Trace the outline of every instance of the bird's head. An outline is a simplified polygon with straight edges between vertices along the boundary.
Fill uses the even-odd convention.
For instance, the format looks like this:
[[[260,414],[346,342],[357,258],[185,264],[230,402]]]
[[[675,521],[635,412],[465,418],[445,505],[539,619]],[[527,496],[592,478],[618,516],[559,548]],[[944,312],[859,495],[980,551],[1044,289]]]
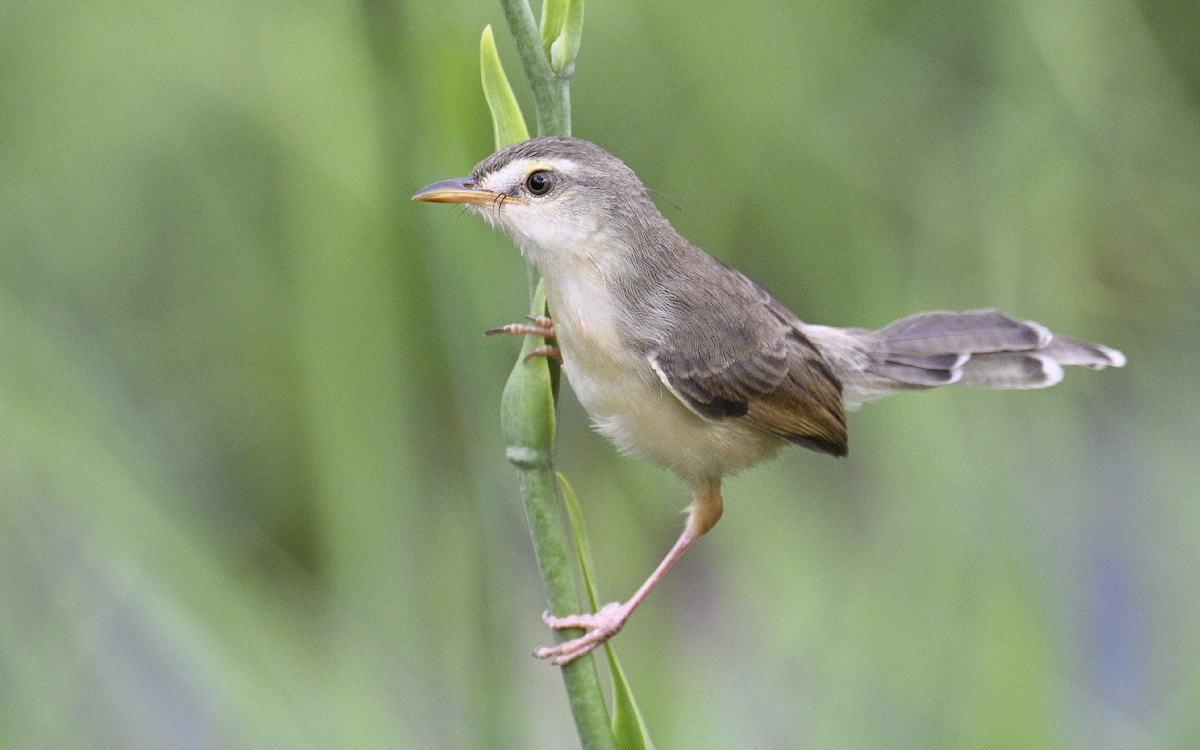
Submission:
[[[557,137],[540,137],[508,146],[480,162],[468,177],[441,181],[425,187],[413,196],[414,200],[445,203],[464,203],[512,238],[540,268],[547,263],[581,260],[580,256],[632,245],[627,239],[665,223],[637,176],[620,160],[588,141]]]

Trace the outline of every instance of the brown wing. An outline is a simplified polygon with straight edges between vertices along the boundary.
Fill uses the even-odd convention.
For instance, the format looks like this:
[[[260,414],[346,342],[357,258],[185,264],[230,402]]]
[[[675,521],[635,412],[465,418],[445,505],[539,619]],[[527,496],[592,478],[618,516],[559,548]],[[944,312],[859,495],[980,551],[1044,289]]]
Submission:
[[[796,331],[796,339],[801,343],[792,346],[787,376],[776,389],[750,402],[745,418],[753,425],[810,449],[844,457],[848,451],[846,422],[841,400],[841,386],[830,372],[824,360],[808,340]]]
[[[686,336],[672,330],[650,353],[650,361],[667,387],[696,413],[708,419],[743,418],[752,425],[810,449],[845,456],[847,440],[840,385],[817,350],[799,330],[800,321],[766,291],[740,273],[732,272],[717,288],[710,288],[693,300],[674,301],[686,323]]]

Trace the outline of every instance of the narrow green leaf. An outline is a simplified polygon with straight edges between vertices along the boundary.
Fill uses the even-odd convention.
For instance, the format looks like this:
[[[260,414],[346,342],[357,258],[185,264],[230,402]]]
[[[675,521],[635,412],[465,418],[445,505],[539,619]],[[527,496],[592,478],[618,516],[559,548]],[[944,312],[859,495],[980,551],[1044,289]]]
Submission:
[[[543,41],[550,59],[550,67],[559,78],[566,79],[573,74],[575,60],[581,45],[584,0],[557,0],[555,11],[558,15],[551,20],[544,8],[543,14],[542,33]],[[552,0],[546,0],[546,5],[550,4]]]
[[[511,144],[529,139],[529,135],[527,127],[498,55],[491,26],[487,25],[482,33],[480,51],[481,78],[484,94],[493,118],[495,146],[497,150]]]
[[[540,29],[542,43],[548,55],[550,53],[553,42],[561,35],[566,19],[569,0],[544,0],[541,15]]]
[[[562,488],[564,500],[567,508],[569,521],[572,529],[582,575],[592,611],[596,611],[600,608],[598,592],[589,572],[592,566],[590,547],[586,535],[581,512],[576,495],[566,479],[561,473],[557,473],[558,480]]]
[[[619,750],[654,750],[654,746],[643,718],[637,706],[620,664],[610,643],[604,645],[610,670],[613,689],[612,728],[615,741]]]
[[[581,46],[584,11],[584,0],[568,0],[569,3],[563,33],[565,62],[562,69],[558,71],[561,76],[568,77],[573,73],[575,62]]]
[[[648,731],[611,643],[605,643],[604,647],[610,670],[613,689],[612,725],[614,738],[619,750],[655,750]],[[592,566],[591,554],[577,498],[567,480],[561,473],[557,473],[572,529],[582,575],[592,611],[597,611],[600,607],[598,590],[590,574]]]

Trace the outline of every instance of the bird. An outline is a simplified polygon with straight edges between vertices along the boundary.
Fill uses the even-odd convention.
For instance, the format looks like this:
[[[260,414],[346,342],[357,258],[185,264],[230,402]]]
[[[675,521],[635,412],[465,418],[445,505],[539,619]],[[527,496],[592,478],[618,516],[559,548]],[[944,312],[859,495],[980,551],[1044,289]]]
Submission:
[[[537,351],[560,359],[569,384],[596,427],[623,452],[670,470],[687,486],[691,496],[683,531],[656,569],[627,601],[607,604],[594,613],[541,618],[550,628],[585,628],[585,635],[536,651],[536,656],[565,666],[619,633],[636,608],[690,545],[714,526],[723,513],[722,479],[767,459],[788,443],[837,457],[848,455],[846,412],[886,395],[955,384],[998,389],[1042,388],[1061,381],[1065,364],[1100,369],[1125,365],[1125,355],[1114,349],[1051,333],[1045,326],[990,310],[920,312],[877,330],[807,324],[759,284],[687,241],[662,215],[637,175],[618,158],[587,140],[544,135],[502,148],[477,164],[468,177],[439,181],[416,192],[413,201],[464,204],[511,238],[542,277],[549,315],[491,332],[541,335],[556,342]]]

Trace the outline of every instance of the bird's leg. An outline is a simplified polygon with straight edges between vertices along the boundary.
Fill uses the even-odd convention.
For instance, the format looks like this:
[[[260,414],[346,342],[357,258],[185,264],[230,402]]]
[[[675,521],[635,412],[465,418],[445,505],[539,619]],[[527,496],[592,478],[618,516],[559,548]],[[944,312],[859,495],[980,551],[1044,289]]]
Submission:
[[[554,325],[550,318],[543,316],[528,316],[526,317],[536,325],[516,324],[511,324],[486,331],[484,336],[491,336],[500,334],[515,335],[537,335],[549,339],[555,339]],[[524,363],[535,357],[550,357],[562,362],[562,354],[558,347],[547,344],[537,348],[524,358]]]
[[[723,505],[720,489],[720,478],[704,481],[693,488],[693,501],[688,507],[689,518],[682,533],[664,559],[631,598],[624,603],[611,602],[595,613],[557,617],[544,613],[542,619],[551,629],[584,628],[588,630],[584,635],[551,647],[539,649],[535,654],[538,658],[552,660],[554,664],[562,666],[584,655],[610,639],[622,629],[637,606],[644,600],[651,590],[694,541],[710,529],[720,517]]]
[[[683,553],[695,538],[686,528],[671,550],[651,575],[626,603],[614,602],[608,603],[595,613],[554,617],[547,612],[542,615],[543,622],[553,629],[584,628],[589,630],[583,636],[549,647],[540,648],[534,654],[539,658],[552,660],[554,664],[562,666],[586,654],[611,638],[622,629],[634,610],[666,572]]]

